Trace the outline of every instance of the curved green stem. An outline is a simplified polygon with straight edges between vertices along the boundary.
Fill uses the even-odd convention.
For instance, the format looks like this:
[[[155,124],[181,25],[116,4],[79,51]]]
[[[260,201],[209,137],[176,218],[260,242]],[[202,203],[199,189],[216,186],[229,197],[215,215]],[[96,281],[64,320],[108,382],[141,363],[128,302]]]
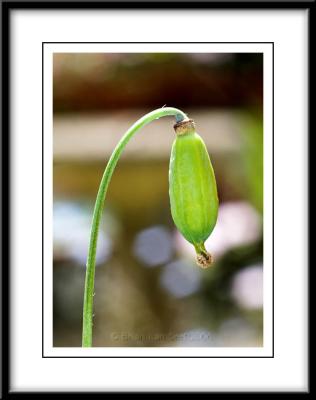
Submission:
[[[129,141],[137,132],[140,129],[147,124],[156,119],[167,116],[175,116],[177,122],[181,121],[187,117],[182,111],[175,108],[167,107],[163,107],[147,114],[141,118],[129,128],[115,148],[109,160],[104,172],[99,188],[94,209],[90,238],[89,249],[86,267],[86,273],[84,293],[83,318],[82,347],[92,347],[93,309],[94,283],[95,271],[95,265],[97,244],[99,229],[106,194],[113,172],[122,152]]]

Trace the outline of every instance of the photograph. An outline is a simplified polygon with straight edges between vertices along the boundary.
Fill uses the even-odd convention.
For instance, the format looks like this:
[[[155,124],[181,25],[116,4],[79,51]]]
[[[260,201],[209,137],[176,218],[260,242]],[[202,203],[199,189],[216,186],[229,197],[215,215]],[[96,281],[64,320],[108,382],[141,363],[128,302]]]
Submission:
[[[20,2],[5,0],[0,6],[2,14],[3,94],[2,114],[3,202],[4,261],[2,270],[3,286],[2,374],[0,384],[0,398],[13,394],[40,394],[93,395],[117,393],[310,393],[309,218],[309,193],[310,111],[312,28],[315,2],[229,2],[224,6],[218,2],[85,2]]]
[[[262,52],[194,52],[156,51],[154,46],[151,52],[73,52],[54,51],[52,58],[53,152],[53,258],[52,262],[53,330],[53,347],[139,347],[176,348],[187,347],[222,348],[259,348],[263,346],[263,287],[265,268],[263,260],[264,177],[263,152],[264,135],[263,116],[263,89],[264,65]]]

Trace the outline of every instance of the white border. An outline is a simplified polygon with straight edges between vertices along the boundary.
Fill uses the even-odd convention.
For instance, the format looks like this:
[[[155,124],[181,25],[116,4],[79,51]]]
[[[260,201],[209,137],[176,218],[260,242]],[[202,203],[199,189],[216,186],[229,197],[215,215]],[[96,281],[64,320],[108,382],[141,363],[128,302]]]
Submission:
[[[11,41],[11,82],[11,116],[10,120],[12,157],[11,215],[10,316],[10,391],[63,390],[95,391],[124,390],[217,390],[221,391],[260,390],[306,390],[307,382],[307,199],[307,32],[308,15],[306,11],[260,10],[180,10],[130,11],[124,10],[44,11],[19,10],[10,13]],[[105,42],[143,41],[145,37],[149,41],[200,42],[228,42],[232,41],[275,42],[275,298],[275,358],[209,359],[136,359],[42,358],[41,335],[41,281],[42,255],[40,249],[42,239],[41,170],[42,155],[41,128],[41,58],[42,42],[74,41]]]
[[[44,45],[44,183],[44,296],[44,356],[74,356],[85,357],[94,356],[105,357],[109,356],[160,357],[172,356],[183,357],[232,357],[237,356],[254,357],[271,357],[273,353],[272,344],[272,278],[273,272],[272,249],[272,122],[272,72],[272,61],[273,44],[260,44],[256,43],[248,44],[214,44],[210,43],[196,44],[155,44],[151,43],[145,44],[58,44],[50,43]],[[52,103],[52,66],[53,54],[58,52],[65,53],[104,53],[108,52],[117,53],[181,52],[238,53],[262,53],[264,61],[264,161],[265,168],[264,179],[264,304],[264,318],[263,347],[253,348],[242,347],[238,348],[230,347],[226,348],[212,347],[188,348],[170,347],[154,348],[110,347],[85,349],[79,348],[57,348],[52,346],[52,283],[52,175],[53,155],[52,144],[53,128]]]

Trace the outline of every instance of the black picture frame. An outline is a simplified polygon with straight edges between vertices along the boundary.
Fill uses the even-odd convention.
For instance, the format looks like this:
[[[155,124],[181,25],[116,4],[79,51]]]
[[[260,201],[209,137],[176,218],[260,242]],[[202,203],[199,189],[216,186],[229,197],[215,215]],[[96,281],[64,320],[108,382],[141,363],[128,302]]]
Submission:
[[[315,13],[315,1],[257,1],[224,1],[174,1],[136,2],[118,1],[114,2],[92,1],[70,1],[64,2],[58,1],[52,2],[5,1],[1,2],[2,34],[2,124],[2,133],[1,137],[2,151],[2,238],[2,294],[1,298],[2,314],[2,333],[1,337],[2,357],[2,388],[1,397],[14,396],[10,387],[10,370],[12,366],[10,359],[10,304],[9,300],[10,276],[10,238],[12,234],[10,219],[10,206],[11,202],[10,191],[11,162],[10,155],[12,144],[10,140],[10,72],[11,68],[10,61],[10,13],[15,10],[54,10],[103,9],[206,9],[230,9],[243,10],[254,9],[285,10],[298,9],[307,11],[309,17],[308,28],[308,79],[309,83],[308,104],[308,132],[309,155],[308,165],[310,168],[310,133],[313,128],[311,108],[312,101],[313,73],[315,66],[311,55],[315,39],[313,25]],[[41,395],[48,394],[48,392],[19,392],[19,395]],[[308,394],[310,391],[310,357],[308,363],[308,379],[309,385]],[[77,396],[81,394],[67,392],[67,394]],[[86,393],[90,395],[100,395],[100,393]],[[310,212],[310,205],[308,201],[308,215]],[[307,344],[310,350],[310,339]],[[308,180],[310,185],[310,174]]]

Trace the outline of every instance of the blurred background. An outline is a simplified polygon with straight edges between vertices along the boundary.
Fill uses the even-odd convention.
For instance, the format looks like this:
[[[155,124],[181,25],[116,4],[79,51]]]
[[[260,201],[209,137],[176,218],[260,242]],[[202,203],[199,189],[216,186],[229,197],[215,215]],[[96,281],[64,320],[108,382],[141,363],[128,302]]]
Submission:
[[[262,236],[263,188],[263,59],[262,54],[166,53],[85,54],[55,53],[53,73],[54,137],[54,191],[53,334],[54,346],[81,346],[82,313],[85,267],[94,202],[104,169],[113,149],[126,130],[145,113],[165,105],[180,108],[195,120],[198,132],[206,143],[216,175],[220,204],[218,223],[205,245],[215,258],[215,265],[205,271],[196,266],[193,246],[186,242],[174,227],[170,212],[168,190],[168,165],[174,134],[172,117],[163,118],[148,125],[131,140],[118,163],[108,190],[98,246],[94,304],[94,346],[152,346],[185,346],[220,347],[263,346],[263,240]]]

